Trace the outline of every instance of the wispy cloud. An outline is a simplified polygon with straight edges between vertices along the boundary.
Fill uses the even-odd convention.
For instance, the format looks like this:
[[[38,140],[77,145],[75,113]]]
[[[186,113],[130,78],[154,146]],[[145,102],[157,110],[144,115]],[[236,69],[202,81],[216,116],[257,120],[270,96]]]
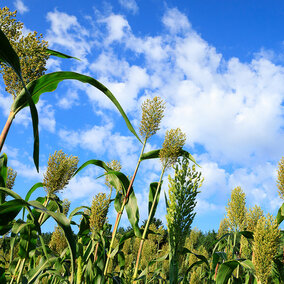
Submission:
[[[23,14],[29,11],[29,8],[24,4],[23,0],[15,0],[14,3],[14,5],[17,11],[21,14]]]
[[[129,11],[134,14],[136,14],[137,13],[139,9],[137,4],[135,0],[119,0],[119,2],[121,5],[122,6]]]

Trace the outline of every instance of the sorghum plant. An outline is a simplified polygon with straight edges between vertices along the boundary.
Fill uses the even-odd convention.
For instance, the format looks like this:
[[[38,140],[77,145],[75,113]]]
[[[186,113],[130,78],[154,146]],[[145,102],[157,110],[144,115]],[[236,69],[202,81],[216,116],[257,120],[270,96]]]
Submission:
[[[260,217],[255,228],[254,234],[253,245],[253,262],[255,267],[256,275],[258,283],[264,284],[269,283],[269,276],[271,272],[272,266],[272,259],[276,256],[279,244],[280,236],[280,231],[277,223],[275,219],[269,213],[266,217],[264,216]]]

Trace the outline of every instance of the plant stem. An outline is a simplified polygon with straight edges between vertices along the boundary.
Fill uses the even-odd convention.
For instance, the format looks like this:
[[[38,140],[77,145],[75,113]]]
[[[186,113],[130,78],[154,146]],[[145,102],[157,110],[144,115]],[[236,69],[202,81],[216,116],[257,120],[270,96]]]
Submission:
[[[114,227],[112,234],[112,237],[109,249],[107,256],[104,272],[104,276],[106,276],[110,258],[111,251],[113,247],[113,245],[118,227],[123,211],[126,204],[128,200],[129,194],[130,196],[130,191],[137,173],[139,166],[141,162],[141,158],[144,152],[145,147],[147,140],[148,139],[145,139],[143,145],[137,165],[132,178],[128,187],[128,189],[124,198],[123,201],[122,205],[119,212],[118,211]]]
[[[148,219],[147,220],[140,243],[139,249],[138,252],[137,257],[133,279],[134,279],[137,277],[139,265],[140,260],[144,242],[145,240],[149,225],[150,225],[150,221],[152,218],[152,216],[156,201],[157,201],[158,192],[159,192],[163,176],[165,171],[165,167],[163,167],[159,182],[157,188],[151,208]],[[132,282],[135,283],[136,283],[136,281]]]
[[[25,257],[22,261],[22,262],[19,273],[17,280],[17,284],[20,282],[20,279],[22,275],[23,270],[25,263],[26,259]]]
[[[14,273],[11,279],[10,284],[12,284],[14,279],[16,278],[16,274],[20,264],[20,260],[22,259],[19,259],[17,263],[16,268],[15,267]]]
[[[43,220],[44,214],[46,213],[42,212],[38,220],[39,225],[43,225],[41,223]],[[47,207],[49,200],[49,196],[47,196],[47,197],[43,204],[44,207]]]
[[[2,150],[3,146],[5,142],[5,140],[9,131],[10,127],[15,116],[14,112],[11,111],[9,115],[5,125],[0,136],[0,153]]]

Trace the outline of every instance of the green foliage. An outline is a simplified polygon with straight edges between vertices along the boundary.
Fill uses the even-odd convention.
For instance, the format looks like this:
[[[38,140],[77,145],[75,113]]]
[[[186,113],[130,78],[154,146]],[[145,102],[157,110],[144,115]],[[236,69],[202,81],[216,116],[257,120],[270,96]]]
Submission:
[[[116,160],[106,164],[102,161],[93,159],[84,163],[77,170],[78,158],[66,155],[61,151],[55,152],[49,159],[43,182],[38,182],[28,190],[24,200],[13,190],[16,174],[13,170],[7,167],[7,156],[3,153],[0,158],[0,235],[4,237],[0,238],[0,283],[103,283],[187,283],[253,283],[256,279],[264,283],[283,283],[283,244],[279,246],[280,233],[278,226],[284,218],[284,206],[280,208],[277,217],[277,223],[270,215],[264,217],[261,208],[256,206],[247,212],[245,205],[245,196],[240,187],[234,188],[227,209],[227,217],[221,222],[218,235],[213,231],[203,233],[195,229],[189,231],[195,214],[196,197],[202,182],[201,175],[196,170],[195,166],[189,166],[190,161],[197,165],[191,154],[181,148],[185,145],[185,136],[179,128],[167,131],[162,149],[144,153],[147,139],[157,132],[164,113],[165,104],[158,96],[151,100],[146,100],[142,105],[142,116],[140,131],[144,141],[139,159],[131,179],[122,173],[120,164]],[[120,105],[112,93],[103,85],[93,78],[73,72],[56,72],[45,75],[45,61],[49,54],[65,58],[73,58],[60,52],[47,49],[47,44],[34,32],[22,38],[22,24],[15,19],[15,13],[4,7],[0,12],[0,61],[7,89],[15,98],[6,124],[0,138],[0,151],[3,146],[10,127],[16,114],[24,108],[30,105],[34,131],[34,161],[38,169],[39,142],[37,126],[38,122],[35,104],[39,101],[41,94],[55,90],[60,82],[70,79],[89,84],[98,89],[112,101],[124,119],[130,131],[141,141]],[[97,166],[105,172],[106,184],[110,194],[97,193],[91,207],[83,206],[76,208],[68,215],[70,205],[69,201],[61,201],[56,193],[66,187],[72,177],[89,165]],[[133,184],[141,162],[155,158],[161,158],[162,168],[159,182],[150,182],[148,209],[149,216],[140,228],[139,224],[139,211]],[[163,176],[166,170],[177,162],[174,178],[169,177],[169,197],[167,203],[167,214],[168,230],[164,229],[160,220],[154,218],[162,185]],[[111,191],[116,188],[114,206],[117,211],[117,217],[112,231],[107,221],[107,213],[111,205]],[[41,227],[48,218],[52,219],[58,224],[53,234],[42,234]],[[117,228],[125,208],[130,225],[129,229]],[[47,195],[30,201],[31,196],[41,187],[45,188]],[[282,184],[282,160],[280,161],[278,176],[278,187],[281,198]],[[75,236],[71,226],[78,226],[78,232]],[[16,219],[22,209],[22,219]],[[4,200],[7,194],[10,200]],[[81,216],[77,222],[75,216]],[[244,256],[249,259],[239,259]]]

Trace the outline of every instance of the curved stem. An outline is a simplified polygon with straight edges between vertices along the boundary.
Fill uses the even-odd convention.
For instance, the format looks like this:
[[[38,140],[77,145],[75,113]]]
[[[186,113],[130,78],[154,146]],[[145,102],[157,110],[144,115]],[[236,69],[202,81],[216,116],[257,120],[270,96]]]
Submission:
[[[147,140],[148,139],[145,139],[143,145],[138,162],[134,173],[129,185],[120,210],[117,214],[117,215],[114,227],[112,234],[112,237],[109,249],[107,256],[104,272],[104,276],[106,276],[110,258],[111,251],[113,247],[114,242],[116,233],[117,231],[120,220],[125,206],[128,200],[132,186],[138,170],[139,166],[141,162],[141,158],[144,152],[145,147]]]
[[[13,120],[15,116],[14,112],[10,112],[10,113],[7,120],[5,125],[0,136],[0,152],[1,152],[6,139],[8,133]]]
[[[133,279],[137,278],[138,271],[139,265],[140,260],[144,242],[146,237],[146,236],[152,217],[156,201],[157,201],[158,193],[159,192],[163,176],[165,171],[165,167],[163,167],[159,182],[157,188],[151,208],[147,222],[144,229],[138,252],[137,257]],[[135,283],[136,281],[132,282]]]

